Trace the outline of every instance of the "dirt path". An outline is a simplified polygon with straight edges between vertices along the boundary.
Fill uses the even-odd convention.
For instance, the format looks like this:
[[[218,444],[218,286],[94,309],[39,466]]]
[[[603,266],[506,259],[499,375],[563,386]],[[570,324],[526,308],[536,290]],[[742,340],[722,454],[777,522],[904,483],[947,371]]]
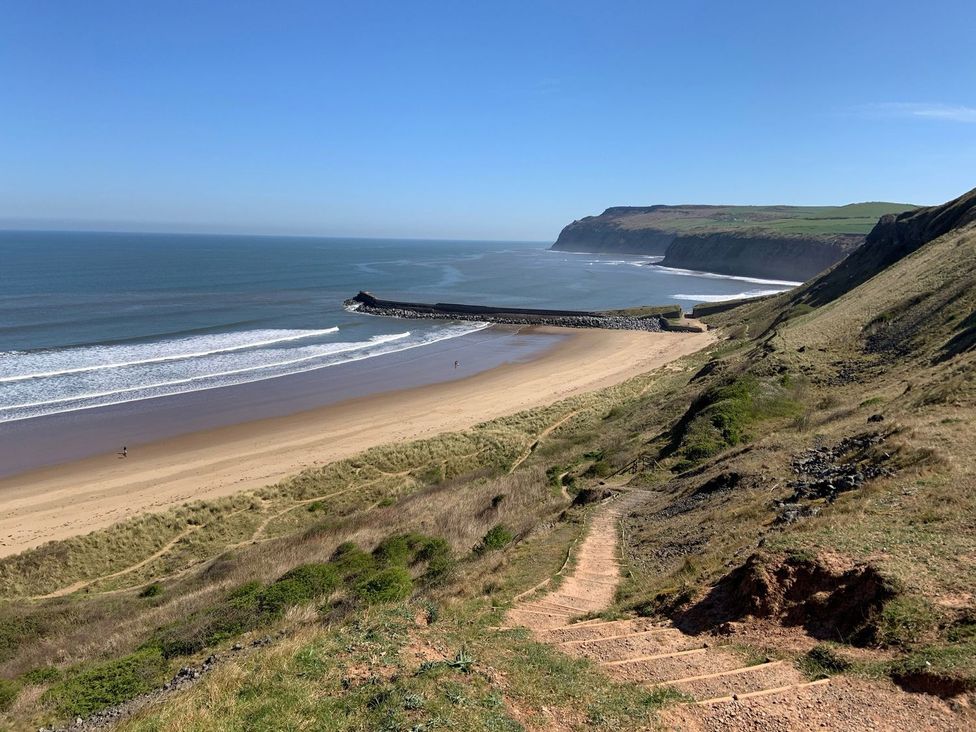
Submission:
[[[516,469],[530,457],[537,448],[541,441],[558,428],[578,414],[578,411],[572,411],[564,416],[541,431],[526,451],[523,452],[513,463],[508,472],[510,474],[514,473]]]
[[[916,732],[920,729],[945,731],[967,729],[973,720],[954,713],[946,703],[932,696],[904,693],[892,685],[853,677],[810,680],[788,660],[747,658],[712,635],[690,636],[667,623],[639,617],[607,622],[597,619],[574,622],[575,618],[609,608],[620,580],[617,520],[646,497],[641,491],[632,491],[605,503],[595,512],[586,535],[575,551],[575,565],[565,571],[563,584],[544,595],[537,592],[520,601],[507,613],[505,625],[529,627],[537,639],[555,646],[567,654],[589,658],[617,680],[633,682],[650,689],[667,687],[686,696],[687,702],[666,709],[661,718],[663,729],[696,732],[735,730],[754,732],[791,732],[795,730],[837,730],[868,729]]]
[[[609,500],[595,512],[586,533],[575,553],[575,565],[566,571],[561,586],[542,596],[529,596],[519,602],[506,614],[506,624],[525,626],[539,633],[570,624],[573,617],[601,611],[612,603],[616,589],[621,579],[617,545],[617,520],[644,497],[643,493],[634,491]]]

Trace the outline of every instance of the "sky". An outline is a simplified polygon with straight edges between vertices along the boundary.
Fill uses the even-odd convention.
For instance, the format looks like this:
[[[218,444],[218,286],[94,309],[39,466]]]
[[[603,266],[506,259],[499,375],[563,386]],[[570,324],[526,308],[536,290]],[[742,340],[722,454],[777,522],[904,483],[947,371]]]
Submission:
[[[206,1],[0,0],[0,228],[62,228],[553,241],[564,224],[614,205],[667,203],[832,204],[878,199],[932,205],[976,187],[976,4],[970,0],[885,0],[613,2],[539,1]]]

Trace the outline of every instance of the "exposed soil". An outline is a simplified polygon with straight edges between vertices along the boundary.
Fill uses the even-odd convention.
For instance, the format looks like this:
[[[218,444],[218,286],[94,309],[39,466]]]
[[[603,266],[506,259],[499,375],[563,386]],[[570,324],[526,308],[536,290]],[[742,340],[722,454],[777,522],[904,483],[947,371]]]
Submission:
[[[872,635],[874,617],[894,592],[872,565],[855,563],[842,557],[823,555],[814,559],[801,557],[772,557],[756,554],[717,583],[705,597],[675,617],[675,624],[688,631],[696,633],[719,628],[722,624],[750,617],[772,620],[786,626],[800,626],[811,636],[819,639],[851,642],[868,641]]]

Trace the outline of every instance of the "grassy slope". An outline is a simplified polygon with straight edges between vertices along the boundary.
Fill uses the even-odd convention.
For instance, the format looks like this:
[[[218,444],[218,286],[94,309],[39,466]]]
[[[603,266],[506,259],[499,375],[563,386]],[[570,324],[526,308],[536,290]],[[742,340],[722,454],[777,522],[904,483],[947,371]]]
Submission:
[[[969,336],[976,304],[976,225],[968,224],[934,240],[842,296],[815,309],[804,303],[816,282],[796,292],[715,316],[716,321],[755,338],[717,360],[712,377],[701,384],[757,381],[773,400],[771,408],[752,398],[751,413],[728,416],[727,408],[718,423],[736,422],[747,437],[724,441],[710,422],[712,457],[700,461],[697,471],[670,480],[631,528],[634,576],[620,606],[673,611],[754,553],[852,559],[875,566],[898,593],[872,621],[876,654],[862,666],[875,672],[923,671],[939,680],[976,688],[976,562],[976,484],[976,458],[970,449],[976,424],[976,361]],[[811,447],[834,444],[848,436],[879,431],[889,436],[880,450],[865,458],[896,472],[839,496],[835,502],[815,501],[808,505],[819,513],[789,526],[776,525],[776,500],[790,499],[791,457]],[[742,478],[735,488],[695,501],[688,498],[709,479],[731,471]],[[693,430],[684,431],[673,461],[704,440]],[[883,422],[868,423],[868,416],[882,414]],[[782,413],[789,402],[795,407],[791,417]],[[793,385],[793,394],[783,388],[784,377]],[[667,434],[655,440],[665,451]]]
[[[614,216],[625,229],[654,228],[669,231],[702,233],[706,232],[758,230],[789,234],[867,234],[882,215],[901,212],[913,208],[908,204],[872,202],[835,206],[759,206],[669,207],[650,214],[637,213]]]
[[[674,388],[682,376],[673,370],[661,370],[623,385],[488,423],[469,432],[377,449],[250,494],[138,519],[84,537],[52,545],[0,562],[0,585],[6,598],[0,609],[0,674],[12,680],[16,697],[5,723],[17,729],[87,712],[107,696],[77,698],[77,690],[114,674],[126,682],[104,693],[120,699],[154,685],[186,662],[232,644],[236,634],[200,632],[214,642],[188,656],[159,657],[153,639],[164,628],[180,628],[184,618],[222,617],[227,611],[228,594],[249,582],[271,583],[298,564],[327,561],[338,544],[349,539],[368,551],[384,537],[400,531],[420,531],[448,541],[457,562],[457,574],[436,589],[416,584],[417,598],[436,602],[446,612],[459,603],[474,632],[497,619],[491,607],[551,574],[564,561],[566,549],[579,534],[579,512],[562,513],[569,505],[551,476],[578,468],[566,481],[574,491],[573,477],[596,460],[583,454],[600,448],[605,438],[617,446],[628,444],[629,434],[614,409],[658,388]],[[541,665],[526,670],[525,690],[560,668],[609,699],[635,698],[635,689],[613,692],[591,680],[592,668],[558,659],[537,648]],[[324,605],[322,617],[332,629],[361,620],[369,611],[347,600],[355,586],[345,582]],[[515,537],[510,547],[480,554],[476,549],[484,536],[501,524]],[[256,635],[268,632],[268,622],[289,623],[265,614],[241,624],[242,633]],[[75,586],[87,582],[82,590],[52,599],[23,599],[25,592],[41,594]],[[569,416],[535,451],[529,449],[540,432]],[[515,638],[498,652],[518,656],[526,641]],[[639,700],[635,708],[646,717],[655,704]],[[528,454],[528,458],[513,475],[507,468]],[[495,683],[492,699],[507,698]],[[492,706],[484,714],[501,714]]]

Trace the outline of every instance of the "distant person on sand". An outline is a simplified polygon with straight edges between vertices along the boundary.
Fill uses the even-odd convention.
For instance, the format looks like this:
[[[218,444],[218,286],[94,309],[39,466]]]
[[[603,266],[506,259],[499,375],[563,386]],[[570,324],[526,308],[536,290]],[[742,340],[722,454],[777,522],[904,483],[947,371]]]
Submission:
[[[455,360],[454,363],[454,367],[456,370],[459,366],[459,361]]]
[[[122,458],[126,458],[127,456],[127,447],[123,446],[120,454]]]

